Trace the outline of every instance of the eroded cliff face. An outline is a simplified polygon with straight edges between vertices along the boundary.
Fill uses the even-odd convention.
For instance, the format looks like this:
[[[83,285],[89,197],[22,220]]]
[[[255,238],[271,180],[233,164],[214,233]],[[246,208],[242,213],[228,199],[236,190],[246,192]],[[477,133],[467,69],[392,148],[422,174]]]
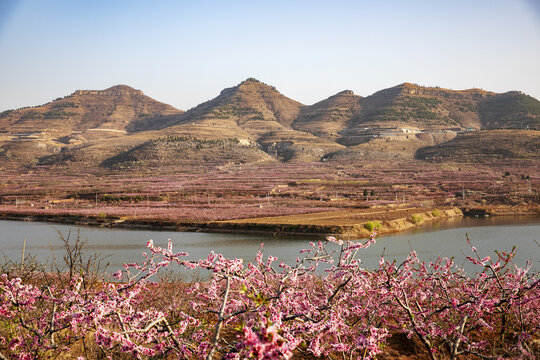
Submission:
[[[135,89],[126,85],[117,85],[111,87],[104,90],[77,90],[71,95],[86,95],[109,96],[115,96],[119,97],[128,95],[135,96],[142,96],[145,94],[141,90]]]
[[[439,97],[450,99],[466,99],[481,100],[493,95],[495,95],[495,93],[490,92],[479,89],[457,90],[453,90],[435,87],[424,87],[419,85],[408,83],[404,83],[397,86],[379,91],[372,95],[417,95]]]

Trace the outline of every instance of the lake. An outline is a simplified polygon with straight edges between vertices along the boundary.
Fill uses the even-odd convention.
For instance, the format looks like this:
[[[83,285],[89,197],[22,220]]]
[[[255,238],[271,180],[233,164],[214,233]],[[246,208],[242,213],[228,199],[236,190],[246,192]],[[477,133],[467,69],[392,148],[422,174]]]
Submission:
[[[187,251],[191,260],[206,257],[211,250],[232,258],[236,257],[251,261],[260,247],[264,242],[264,254],[278,257],[279,261],[292,264],[299,255],[299,251],[309,246],[310,239],[298,237],[294,238],[276,238],[256,235],[207,233],[138,230],[98,228],[35,222],[8,221],[2,220],[0,224],[0,256],[20,262],[23,241],[26,237],[26,254],[34,256],[41,262],[50,262],[54,256],[61,261],[63,254],[63,247],[58,235],[58,231],[67,237],[70,230],[72,240],[80,230],[80,237],[88,240],[87,255],[98,253],[110,262],[109,272],[113,272],[120,268],[124,262],[140,262],[142,258],[141,253],[146,251],[146,241],[152,238],[157,246],[166,246],[169,238],[173,241],[174,251]],[[472,255],[466,241],[466,233],[482,256],[493,255],[495,250],[510,250],[515,244],[518,250],[515,262],[519,265],[524,265],[527,259],[533,262],[532,270],[536,272],[540,271],[540,217],[494,217],[492,218],[465,218],[451,219],[425,225],[408,232],[378,237],[376,244],[362,252],[360,257],[365,268],[373,268],[377,266],[380,255],[384,252],[386,259],[403,261],[412,247],[422,259],[435,259],[439,255],[456,258],[458,264],[464,264],[466,270],[472,272],[472,268],[464,261],[466,255]]]

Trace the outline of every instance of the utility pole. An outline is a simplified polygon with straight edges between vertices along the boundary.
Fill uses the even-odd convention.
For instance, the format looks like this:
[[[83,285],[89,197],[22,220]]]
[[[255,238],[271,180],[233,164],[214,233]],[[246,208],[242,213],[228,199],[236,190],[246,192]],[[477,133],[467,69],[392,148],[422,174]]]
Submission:
[[[25,252],[26,242],[26,238],[25,236],[23,243],[21,259],[21,270],[24,270]]]

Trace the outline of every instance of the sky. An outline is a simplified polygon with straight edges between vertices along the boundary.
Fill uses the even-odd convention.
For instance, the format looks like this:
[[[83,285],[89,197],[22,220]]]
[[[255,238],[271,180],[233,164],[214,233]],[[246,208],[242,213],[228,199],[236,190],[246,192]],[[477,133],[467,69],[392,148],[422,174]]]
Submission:
[[[274,86],[284,95],[308,105],[324,99],[347,88],[362,96],[405,82],[454,89],[480,88],[496,92],[519,90],[540,100],[540,0],[406,0],[337,0],[329,1],[307,0],[190,1],[106,0],[0,0],[0,111],[42,104],[80,89],[104,89],[117,84],[130,85],[155,99],[185,110],[217,96],[222,89],[234,86],[250,76]]]

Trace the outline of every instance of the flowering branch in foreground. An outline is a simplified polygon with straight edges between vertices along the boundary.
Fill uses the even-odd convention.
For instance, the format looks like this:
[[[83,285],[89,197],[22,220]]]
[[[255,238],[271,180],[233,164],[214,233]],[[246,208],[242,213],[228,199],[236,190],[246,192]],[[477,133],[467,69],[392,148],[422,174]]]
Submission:
[[[156,247],[151,240],[147,245],[150,252],[141,264],[127,264],[113,275],[120,281],[102,283],[90,288],[81,287],[82,277],[76,277],[64,287],[56,287],[43,278],[25,283],[19,278],[5,274],[0,277],[0,358],[29,359],[49,357],[90,340],[107,356],[124,353],[139,359],[160,354],[173,355],[179,359],[291,359],[295,353],[330,359],[374,359],[381,353],[390,334],[404,333],[419,340],[432,359],[455,359],[461,355],[473,355],[483,358],[534,358],[531,342],[538,337],[540,318],[540,293],[538,275],[530,273],[530,264],[523,269],[512,264],[514,251],[497,253],[496,259],[481,256],[473,246],[469,261],[478,267],[478,273],[470,278],[450,259],[441,258],[429,263],[420,260],[414,251],[401,264],[381,258],[378,269],[368,270],[361,267],[357,254],[375,242],[375,232],[367,242],[344,242],[331,237],[325,242],[311,243],[292,264],[285,264],[270,256],[265,258],[261,248],[253,262],[246,263],[241,259],[229,259],[213,252],[205,259],[189,261],[185,252],[174,253],[171,241],[166,248]],[[171,265],[178,265],[188,270],[203,269],[211,272],[209,279],[188,284],[153,283],[150,278]],[[181,296],[159,301],[170,286],[181,286]]]

